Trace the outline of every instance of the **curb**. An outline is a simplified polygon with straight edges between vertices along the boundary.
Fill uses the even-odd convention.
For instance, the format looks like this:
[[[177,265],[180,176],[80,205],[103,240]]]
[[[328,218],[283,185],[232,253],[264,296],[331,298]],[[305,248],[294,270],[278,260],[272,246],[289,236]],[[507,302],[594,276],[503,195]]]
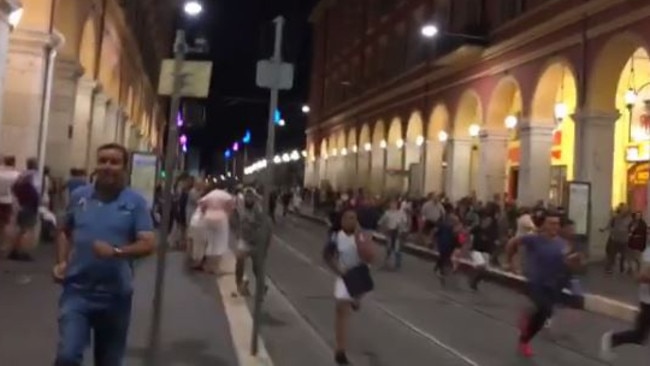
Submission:
[[[637,307],[630,304],[595,294],[574,295],[565,290],[562,294],[562,302],[569,307],[607,316],[629,322],[635,319],[639,311]],[[488,268],[486,278],[487,280],[512,289],[522,293],[525,291],[527,281],[521,276],[496,269]],[[435,251],[412,244],[406,243],[403,247],[405,253],[427,260],[432,261],[437,259],[439,255]],[[324,226],[326,223],[325,219],[312,215],[300,212],[292,212],[293,215]],[[464,272],[471,272],[474,268],[472,263],[465,259],[460,259],[459,263],[461,268]],[[379,243],[383,245],[386,241],[386,237],[380,233],[373,232],[373,238]]]

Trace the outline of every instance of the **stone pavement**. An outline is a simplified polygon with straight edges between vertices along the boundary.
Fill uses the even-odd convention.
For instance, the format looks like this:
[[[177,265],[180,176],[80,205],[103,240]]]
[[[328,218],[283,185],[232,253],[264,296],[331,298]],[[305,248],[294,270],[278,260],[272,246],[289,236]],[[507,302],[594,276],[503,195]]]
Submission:
[[[221,298],[214,277],[187,273],[184,268],[184,257],[182,253],[169,253],[162,330],[162,350],[164,363],[159,366],[182,366],[186,365],[207,366],[235,366],[239,365]],[[0,261],[0,365],[17,365],[34,366],[51,364],[55,353],[57,338],[57,302],[60,287],[52,282],[50,272],[55,252],[51,246],[43,246],[36,251],[36,261],[31,263]],[[136,264],[135,294],[133,312],[126,366],[142,366],[146,353],[152,303],[155,268],[155,260],[151,258]]]

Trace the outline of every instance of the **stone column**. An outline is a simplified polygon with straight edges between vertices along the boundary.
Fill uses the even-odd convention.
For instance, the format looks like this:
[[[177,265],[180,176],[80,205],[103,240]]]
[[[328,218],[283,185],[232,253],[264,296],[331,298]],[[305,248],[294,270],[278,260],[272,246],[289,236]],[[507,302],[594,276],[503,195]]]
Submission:
[[[479,200],[486,202],[491,201],[495,194],[502,195],[505,190],[506,178],[507,147],[508,137],[507,131],[481,131],[480,137],[479,154],[479,164],[477,182],[477,195]]]
[[[445,191],[449,198],[454,202],[470,194],[470,180],[471,158],[473,143],[472,139],[466,138],[458,138],[448,141],[449,161],[447,162],[446,187]]]
[[[102,92],[99,91],[95,93],[93,100],[93,111],[92,120],[90,128],[90,135],[88,157],[89,171],[93,170],[96,163],[94,158],[97,150],[106,140],[104,135],[106,130],[105,125],[106,125],[108,96]]]
[[[607,233],[602,233],[599,229],[605,227],[609,220],[612,208],[612,185],[615,124],[619,117],[619,113],[607,113],[582,111],[574,115],[575,127],[575,156],[576,180],[591,183],[591,202],[589,238],[589,251],[591,259],[600,259],[604,257],[607,238]]]
[[[386,149],[384,149],[379,146],[373,146],[371,158],[371,166],[369,187],[372,194],[379,194],[383,193],[383,191],[386,173]]]
[[[88,78],[82,77],[77,84],[75,108],[72,120],[73,122],[71,148],[71,152],[70,156],[71,166],[80,169],[88,167],[86,154],[89,150],[88,144],[89,142],[89,130],[91,122],[91,117],[90,115],[93,96],[93,91],[96,87],[96,83]]]
[[[117,136],[117,132],[119,128],[119,116],[121,113],[119,106],[115,101],[107,104],[106,117],[106,121],[104,127],[104,143],[112,143],[119,142]]]
[[[0,91],[4,91],[7,87],[6,77],[8,65],[9,42],[11,31],[11,27],[8,21],[9,16],[12,12],[20,7],[19,3],[14,0],[0,0]],[[4,107],[3,98],[0,96],[0,122],[2,121],[4,114]],[[0,138],[0,152],[6,152],[3,145],[4,140]],[[0,136],[2,135],[2,131],[0,130]],[[0,129],[3,125],[0,123]]]
[[[4,98],[2,112],[2,125],[0,129],[0,153],[4,155],[12,155],[16,157],[19,167],[23,167],[26,159],[37,155],[39,132],[43,103],[46,57],[45,46],[56,44],[57,39],[44,32],[24,29],[16,29],[11,35],[9,45],[9,53],[6,64],[4,90]]]
[[[445,147],[448,142],[432,141],[427,141],[425,151],[424,175],[425,177],[424,194],[426,195],[433,192],[437,193],[441,193],[444,187],[443,176],[443,154]]]
[[[75,161],[72,156],[73,152],[73,138],[75,121],[76,105],[79,87],[79,78],[82,73],[81,65],[75,60],[58,59],[55,64],[50,115],[46,149],[46,165],[50,167],[52,175],[56,177],[68,177],[70,168],[75,167],[80,167],[83,165],[74,165]]]
[[[547,122],[536,124],[529,121],[522,121],[519,132],[521,144],[520,147],[520,159],[518,193],[518,204],[522,206],[529,206],[533,205],[540,200],[547,200],[549,196],[551,175],[551,152],[553,141],[553,127],[552,122]]]
[[[371,152],[366,150],[361,146],[357,155],[357,169],[356,188],[363,188],[364,192],[368,192],[370,188],[371,156]]]

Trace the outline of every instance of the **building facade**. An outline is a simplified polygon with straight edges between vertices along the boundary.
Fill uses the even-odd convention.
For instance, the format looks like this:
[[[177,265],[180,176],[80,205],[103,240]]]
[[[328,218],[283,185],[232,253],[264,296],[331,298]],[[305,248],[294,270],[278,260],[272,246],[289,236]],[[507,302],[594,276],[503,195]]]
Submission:
[[[49,110],[49,127],[43,135],[46,141],[45,160],[55,176],[66,177],[70,168],[93,169],[95,149],[103,143],[118,142],[133,150],[156,150],[159,146],[166,113],[158,97],[156,88],[160,60],[170,52],[175,11],[172,1],[150,0],[128,1],[110,0],[0,0],[0,88],[4,95],[0,108],[0,154],[16,156],[19,167],[23,166],[26,158],[38,156],[42,114]],[[46,98],[47,62],[54,63],[50,99]],[[23,8],[22,16],[16,25],[13,18],[18,8]]]
[[[309,186],[328,184],[339,190],[359,188],[378,194],[390,192],[444,192],[454,200],[474,193],[482,201],[505,193],[523,206],[541,200],[566,205],[568,181],[588,182],[591,188],[588,227],[592,245],[603,246],[606,241],[599,229],[607,224],[612,207],[624,202],[645,213],[647,206],[650,151],[650,3],[640,0],[348,0],[320,2],[313,15],[315,41],[310,102],[312,112],[307,134],[308,156],[304,183]],[[423,37],[422,26],[435,23],[439,30],[436,38]]]

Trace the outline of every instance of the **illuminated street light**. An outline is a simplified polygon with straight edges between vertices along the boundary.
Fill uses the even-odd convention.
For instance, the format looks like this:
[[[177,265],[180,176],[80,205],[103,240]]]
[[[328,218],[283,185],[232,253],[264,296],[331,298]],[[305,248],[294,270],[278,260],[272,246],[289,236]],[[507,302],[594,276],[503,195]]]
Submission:
[[[383,140],[381,140],[380,144],[380,148],[385,149],[387,148],[387,143],[385,139]]]
[[[11,12],[8,18],[8,22],[11,27],[14,28],[19,24],[22,18],[24,11],[25,10],[21,7],[16,9]]]
[[[280,119],[278,122],[278,126],[283,127],[286,125],[286,121],[284,119]]]
[[[373,146],[369,143],[365,143],[364,146],[364,150],[368,152],[371,151],[372,147]]]
[[[306,114],[310,113],[311,110],[309,106],[307,105],[303,105],[302,108],[302,112]]]
[[[341,155],[344,156],[345,156],[349,153],[348,152],[347,148],[343,148],[341,151]]]
[[[184,5],[184,10],[185,14],[186,14],[193,17],[198,15],[203,11],[203,7],[201,3],[200,2],[195,0],[190,0],[192,1],[186,1]]]
[[[281,157],[278,155],[276,155],[273,160],[274,163],[276,164],[280,164],[282,161]]]
[[[359,152],[358,151],[358,146],[356,145],[355,144],[352,148],[352,152],[355,153]]]
[[[554,110],[556,119],[560,122],[561,122],[567,117],[568,113],[568,108],[566,104],[562,102],[560,102],[555,105]]]
[[[290,157],[292,161],[296,161],[300,159],[300,153],[296,150],[295,150],[291,152]]]
[[[480,126],[477,124],[471,124],[469,127],[468,131],[470,136],[473,137],[478,137],[480,133]]]
[[[301,153],[301,154],[303,158],[307,158],[308,155],[306,150],[303,150]]]
[[[637,102],[638,98],[638,94],[636,92],[633,88],[629,88],[626,92],[624,96],[625,103],[628,108],[630,108],[634,106]]]
[[[404,147],[404,141],[403,139],[399,139],[396,141],[396,145],[398,149],[400,149]]]
[[[239,150],[239,143],[237,142],[236,141],[233,145],[232,149],[234,152],[238,152]]]
[[[421,33],[424,37],[428,38],[432,38],[436,36],[439,32],[438,27],[432,24],[425,24],[421,29]]]
[[[505,119],[505,121],[504,122],[507,129],[513,129],[517,126],[518,122],[518,120],[516,116],[512,115],[508,115]]]
[[[444,131],[440,131],[438,135],[438,138],[440,142],[446,142],[448,139],[448,134]]]
[[[421,146],[423,145],[425,140],[424,137],[420,135],[416,139],[416,144],[417,146]]]
[[[284,153],[282,156],[282,161],[285,162],[285,163],[290,161],[291,159],[290,155],[288,153]]]

